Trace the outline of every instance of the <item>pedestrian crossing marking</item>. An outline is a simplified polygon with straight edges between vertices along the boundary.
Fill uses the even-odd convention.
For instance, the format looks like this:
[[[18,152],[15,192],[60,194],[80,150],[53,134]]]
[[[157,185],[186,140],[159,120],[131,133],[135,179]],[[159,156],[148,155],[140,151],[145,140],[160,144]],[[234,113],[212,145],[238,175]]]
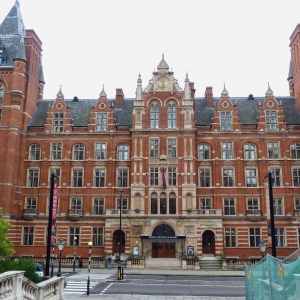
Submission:
[[[85,294],[87,291],[87,282],[85,281],[67,281],[67,284],[64,290],[65,294]],[[90,290],[91,290],[96,287],[99,283],[100,282],[90,281]]]
[[[111,274],[90,274],[90,279],[99,280],[104,280],[110,277],[111,276],[113,275]],[[86,279],[88,278],[88,274],[76,274],[72,275],[68,277],[67,276],[67,280],[72,279],[86,278]]]

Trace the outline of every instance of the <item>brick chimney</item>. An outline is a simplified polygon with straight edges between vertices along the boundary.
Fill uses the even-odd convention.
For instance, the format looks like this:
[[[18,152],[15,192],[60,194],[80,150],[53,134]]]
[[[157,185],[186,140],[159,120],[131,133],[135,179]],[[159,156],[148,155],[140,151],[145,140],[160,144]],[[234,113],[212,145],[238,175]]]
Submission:
[[[213,106],[213,88],[211,87],[206,87],[205,95],[207,107],[208,107],[212,108]]]
[[[116,108],[121,108],[124,97],[124,94],[122,88],[116,88]]]
[[[189,87],[190,85],[191,93],[191,98],[194,98],[196,90],[194,87],[194,82],[190,82]]]

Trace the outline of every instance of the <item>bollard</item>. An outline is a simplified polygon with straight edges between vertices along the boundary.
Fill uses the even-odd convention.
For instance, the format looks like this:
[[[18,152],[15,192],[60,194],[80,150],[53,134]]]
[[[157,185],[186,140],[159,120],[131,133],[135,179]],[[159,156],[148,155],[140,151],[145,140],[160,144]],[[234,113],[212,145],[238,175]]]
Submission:
[[[123,281],[124,272],[124,268],[121,268],[121,278]]]
[[[118,280],[121,280],[121,266],[118,266]]]

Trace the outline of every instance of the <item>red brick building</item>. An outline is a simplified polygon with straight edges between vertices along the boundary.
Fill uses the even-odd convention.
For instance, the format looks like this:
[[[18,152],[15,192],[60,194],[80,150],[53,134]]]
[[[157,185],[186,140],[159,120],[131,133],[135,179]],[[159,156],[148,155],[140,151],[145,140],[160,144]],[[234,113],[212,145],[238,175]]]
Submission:
[[[200,258],[207,254],[218,257],[244,258],[261,257],[258,246],[262,238],[267,241],[268,233],[267,224],[268,198],[266,194],[265,177],[271,169],[274,175],[274,206],[277,252],[278,257],[286,256],[299,247],[300,239],[300,76],[299,53],[300,24],[291,37],[292,58],[289,76],[290,97],[276,97],[269,86],[264,97],[230,97],[225,85],[220,97],[214,96],[212,87],[206,87],[205,97],[197,97],[194,85],[187,76],[182,89],[163,57],[147,86],[143,88],[140,74],[137,81],[136,97],[132,99],[125,98],[122,89],[117,89],[115,99],[108,99],[103,87],[98,99],[65,99],[62,90],[51,100],[43,100],[44,79],[41,61],[42,44],[35,32],[24,28],[18,3],[16,3],[0,26],[0,138],[1,142],[0,195],[4,216],[12,225],[9,235],[17,255],[45,256],[51,172],[59,176],[59,197],[56,227],[57,240],[62,238],[66,245],[63,256],[73,256],[74,237],[77,237],[77,256],[87,256],[87,242],[93,241],[93,256],[100,256],[105,253],[118,253],[120,244],[122,253],[129,254],[134,246],[139,245],[139,253],[151,257],[173,257],[186,251],[187,246],[192,246]],[[120,200],[122,196],[122,231],[120,236]]]

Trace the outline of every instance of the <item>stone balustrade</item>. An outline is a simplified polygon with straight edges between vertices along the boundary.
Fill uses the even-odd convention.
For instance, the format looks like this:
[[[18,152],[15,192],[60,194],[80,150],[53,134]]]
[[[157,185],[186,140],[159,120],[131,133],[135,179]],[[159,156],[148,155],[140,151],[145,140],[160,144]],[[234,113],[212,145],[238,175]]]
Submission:
[[[45,300],[43,299],[52,300],[65,300],[64,291],[66,282],[64,277],[54,277],[40,283],[36,284],[32,282],[28,279],[24,277],[24,271],[11,271],[0,274],[0,299],[13,300]]]

